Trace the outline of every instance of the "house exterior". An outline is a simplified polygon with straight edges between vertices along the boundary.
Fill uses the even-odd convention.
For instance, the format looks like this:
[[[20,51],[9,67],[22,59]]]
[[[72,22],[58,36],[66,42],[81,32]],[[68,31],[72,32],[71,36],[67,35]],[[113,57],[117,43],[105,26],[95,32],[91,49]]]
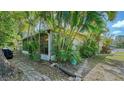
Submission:
[[[48,30],[46,30],[42,33],[39,33],[35,34],[32,36],[27,37],[23,38],[22,43],[23,41],[23,46],[24,46],[26,41],[29,40],[31,40],[32,37],[36,37],[36,38],[40,44],[40,48],[39,52],[42,53],[40,55],[42,60],[47,60],[48,62],[51,58],[51,53],[52,39],[52,32]],[[25,48],[24,47],[22,52],[25,54],[29,54],[27,49]],[[40,39],[39,37],[40,34]]]

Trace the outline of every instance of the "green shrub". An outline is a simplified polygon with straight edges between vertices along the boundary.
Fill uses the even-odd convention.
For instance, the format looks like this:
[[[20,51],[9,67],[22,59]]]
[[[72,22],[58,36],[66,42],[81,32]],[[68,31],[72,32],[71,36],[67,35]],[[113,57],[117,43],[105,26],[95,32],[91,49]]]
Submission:
[[[80,53],[81,57],[86,58],[90,57],[94,55],[96,55],[97,51],[98,53],[99,46],[96,41],[97,40],[91,39],[89,37],[89,39],[84,42],[84,43],[80,48]]]
[[[61,62],[71,62],[72,60],[72,59],[76,61],[76,62],[80,62],[80,57],[79,53],[75,50],[73,50],[73,40],[74,40],[71,35],[69,38],[67,34],[66,34],[62,36],[61,35],[60,31],[59,33],[55,34],[54,39],[53,45],[54,49],[53,47],[53,53],[55,56],[56,61]]]
[[[109,46],[111,45],[112,41],[110,38],[105,38],[103,42],[103,44],[102,48],[101,53],[108,54],[112,51],[111,50]]]
[[[70,61],[71,54],[72,50],[67,50],[69,51],[63,50],[59,50],[58,52],[57,50],[57,55],[56,55],[58,60],[63,61],[63,62]]]
[[[36,61],[40,59],[40,57],[38,53],[38,47],[39,49],[38,44],[38,42],[33,40],[28,41],[24,42],[23,47],[23,49],[27,50],[29,52],[29,56],[31,60],[36,60]]]

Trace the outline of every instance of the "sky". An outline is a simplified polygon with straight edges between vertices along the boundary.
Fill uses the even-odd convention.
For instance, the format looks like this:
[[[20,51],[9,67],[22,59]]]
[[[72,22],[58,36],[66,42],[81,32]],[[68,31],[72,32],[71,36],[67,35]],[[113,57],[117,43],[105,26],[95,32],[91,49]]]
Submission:
[[[109,32],[110,34],[115,36],[120,35],[124,35],[124,11],[118,11],[117,14],[116,18],[112,21],[107,23],[108,29],[109,27]]]

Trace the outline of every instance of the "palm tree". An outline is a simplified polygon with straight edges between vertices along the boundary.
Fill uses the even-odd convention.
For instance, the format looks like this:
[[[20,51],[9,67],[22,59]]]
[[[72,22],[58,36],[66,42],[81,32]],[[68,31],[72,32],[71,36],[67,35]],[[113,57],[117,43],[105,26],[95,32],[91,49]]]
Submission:
[[[97,12],[93,11],[95,12],[87,11],[89,12],[84,11],[86,12],[82,12],[72,11],[74,12],[66,11],[62,11],[58,12],[45,12],[45,20],[47,23],[50,29],[52,29],[54,31],[59,33],[59,36],[58,34],[56,45],[57,43],[57,49],[60,50],[65,50],[64,52],[68,51],[72,45],[73,42],[78,32],[85,32],[85,30],[88,34],[91,33],[92,33],[97,40],[98,38],[98,43],[99,41],[99,40],[101,33],[105,32],[107,30],[106,25],[106,21],[104,17],[107,16],[109,21],[113,20],[116,14],[115,12]]]
[[[35,28],[38,23],[39,23],[39,33],[41,25],[40,27],[42,21],[45,22],[48,26],[48,28],[55,32],[59,33],[58,34],[56,37],[56,46],[58,50],[65,50],[65,52],[69,50],[72,46],[73,42],[75,38],[78,33],[79,32],[84,33],[82,32],[87,32],[88,34],[92,33],[97,40],[98,38],[98,43],[99,41],[100,35],[106,31],[107,31],[106,24],[106,23],[108,20],[112,21],[115,17],[116,16],[116,12],[105,12],[104,10],[104,12],[86,11],[62,11],[56,12],[58,11],[42,12],[39,11],[35,12],[30,11],[28,12],[11,12],[12,15],[15,20],[15,22],[17,22],[19,30],[18,33],[20,34],[24,31],[28,33],[28,37],[29,35],[33,35],[34,32],[35,34]],[[40,46],[40,33],[39,35],[39,48]],[[34,39],[36,42],[36,38],[34,37],[32,37],[32,41]],[[28,41],[29,43],[29,40]]]

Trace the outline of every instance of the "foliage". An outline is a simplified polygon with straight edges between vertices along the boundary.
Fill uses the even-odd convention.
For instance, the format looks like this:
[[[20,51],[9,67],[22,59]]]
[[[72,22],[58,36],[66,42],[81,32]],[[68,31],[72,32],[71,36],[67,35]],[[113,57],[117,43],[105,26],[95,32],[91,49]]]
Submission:
[[[84,42],[82,46],[80,46],[80,51],[81,57],[86,58],[96,55],[97,51],[98,53],[99,46],[97,41],[94,37],[92,33],[91,36],[90,34]]]
[[[59,62],[65,62],[70,61],[72,53],[72,50],[71,49],[66,51],[64,50],[58,50],[60,51],[56,50],[55,53],[56,51],[56,57]]]
[[[84,40],[84,44],[80,47],[80,53],[82,57],[90,57],[94,55],[98,52],[99,48],[99,44],[101,41],[100,42],[101,36],[101,34],[107,32],[108,30],[106,24],[107,21],[106,22],[106,18],[105,16],[106,14],[108,18],[107,20],[112,21],[115,17],[116,16],[116,12],[87,12],[87,14],[84,26],[84,30],[88,32],[87,35],[87,37],[85,41]],[[108,45],[109,41],[106,41],[105,46],[106,50],[109,50],[108,47],[110,45],[109,43]]]
[[[117,12],[113,11],[107,11],[106,14],[107,12],[108,19],[109,21],[113,21],[117,15]]]
[[[88,45],[88,50],[92,51],[93,52],[88,54],[90,55],[96,53],[90,47],[92,46],[96,50],[98,44],[100,40],[100,35],[106,31],[107,31],[106,25],[106,21],[105,19],[112,21],[115,17],[116,16],[116,12],[107,11],[109,12],[102,11],[104,12],[92,11],[58,11],[42,11],[44,12],[36,11],[23,11],[19,12],[17,11],[15,12],[0,12],[0,25],[0,46],[2,46],[2,47],[6,45],[9,46],[13,44],[14,44],[14,46],[18,45],[18,41],[21,39],[19,38],[23,39],[23,33],[28,35],[27,36],[27,37],[32,36],[36,33],[35,29],[39,23],[39,33],[42,26],[41,27],[41,22],[44,22],[44,24],[47,24],[47,28],[54,32],[57,32],[58,34],[59,35],[55,36],[56,41],[55,44],[55,51],[56,56],[59,61],[70,61],[72,58],[73,56],[75,59],[80,57],[74,57],[75,56],[78,54],[74,55],[72,54],[75,54],[75,50],[73,50],[73,43],[78,33],[87,32],[88,34],[92,32],[94,32],[97,34],[93,37],[92,35],[91,41],[89,38],[86,44],[86,40],[85,42],[85,49],[87,44]],[[27,40],[27,44],[23,46],[26,47],[28,49],[31,55],[35,54],[37,47],[35,43],[37,42],[37,38],[33,37],[32,38],[33,41]],[[40,47],[40,34],[39,37],[39,41],[37,45]]]
[[[26,48],[29,53],[29,57],[33,60],[38,60],[39,59],[39,55],[37,51],[38,49],[38,42],[37,42],[33,40],[28,41],[30,42],[25,42],[24,45],[23,49],[24,48],[25,50]]]
[[[49,27],[50,28],[55,32],[57,33],[54,38],[55,39],[54,46],[55,50],[54,48],[54,53],[56,56],[57,61],[61,61],[60,62],[64,61],[65,63],[65,61],[68,62],[66,61],[70,62],[72,56],[73,48],[72,50],[73,42],[78,31],[79,32],[80,32],[82,28],[82,24],[85,16],[85,12],[72,12],[64,11],[62,12],[49,12],[47,15],[47,17],[46,21]]]
[[[77,63],[81,62],[81,57],[78,49],[77,51],[73,51],[71,59],[71,63],[73,64],[77,64]]]
[[[112,42],[111,38],[106,38],[108,37],[104,38],[103,44],[102,48],[101,53],[107,53],[107,54],[111,52],[110,46]]]
[[[14,45],[15,41],[18,41],[19,39],[19,37],[17,33],[16,34],[17,27],[16,29],[17,23],[15,23],[15,19],[13,19],[10,13],[11,12],[0,12],[0,47],[6,47],[8,45]]]
[[[69,62],[73,59],[74,59],[78,62],[80,62],[80,56],[78,52],[79,51],[74,50],[73,48],[73,44],[69,45],[67,45],[71,42],[74,43],[69,39],[73,39],[72,38],[71,36],[67,37],[68,34],[65,34],[65,36],[63,36],[62,37],[61,32],[59,32],[53,35],[55,36],[52,38],[54,38],[53,43],[53,52],[54,50],[53,54],[55,55],[58,62]],[[65,41],[62,40],[63,38],[64,40]]]
[[[54,37],[56,40],[56,42],[54,43],[56,47],[55,49],[56,49],[55,53],[58,60],[59,61],[69,61],[67,60],[71,59],[72,53],[74,52],[72,48],[73,44],[73,42],[75,39],[79,31],[80,32],[84,32],[84,31],[88,32],[88,34],[93,32],[94,33],[96,34],[92,35],[92,38],[87,39],[81,49],[82,51],[82,56],[88,57],[94,55],[98,50],[98,44],[100,40],[100,36],[102,32],[103,33],[107,31],[106,24],[106,22],[103,17],[103,14],[107,13],[105,12],[90,12],[75,12],[63,11],[61,12],[47,12],[46,15],[45,21],[47,22],[49,29],[50,27],[53,31],[58,33],[58,36]],[[108,16],[110,13],[107,12]],[[109,15],[108,20],[110,17]],[[82,48],[84,47],[85,49]],[[112,18],[111,19],[112,21]]]
[[[63,37],[61,36],[60,38],[61,32],[59,34],[59,32],[55,34],[54,36],[53,49],[54,52],[52,53],[56,56],[56,60],[60,62],[65,62],[70,61],[71,55],[73,50],[72,49],[72,45],[71,45],[67,48],[69,41],[68,40],[64,40],[64,41],[61,39],[70,39],[66,37],[67,36]]]

